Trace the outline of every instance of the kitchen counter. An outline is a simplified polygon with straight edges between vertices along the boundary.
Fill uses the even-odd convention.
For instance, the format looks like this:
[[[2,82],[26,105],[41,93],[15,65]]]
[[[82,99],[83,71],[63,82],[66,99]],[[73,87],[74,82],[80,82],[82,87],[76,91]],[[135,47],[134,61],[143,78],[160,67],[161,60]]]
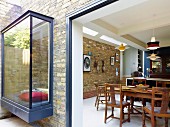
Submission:
[[[150,86],[156,86],[156,87],[160,84],[162,84],[162,87],[166,87],[167,84],[170,84],[170,79],[164,79],[164,78],[144,78],[144,77],[130,77],[130,78],[126,78],[126,85],[131,85],[132,83],[128,82],[128,80],[132,82],[133,79],[146,79],[147,84],[149,84]],[[153,85],[151,84],[151,81],[152,83],[154,82],[155,85]],[[152,81],[154,81],[152,82]]]

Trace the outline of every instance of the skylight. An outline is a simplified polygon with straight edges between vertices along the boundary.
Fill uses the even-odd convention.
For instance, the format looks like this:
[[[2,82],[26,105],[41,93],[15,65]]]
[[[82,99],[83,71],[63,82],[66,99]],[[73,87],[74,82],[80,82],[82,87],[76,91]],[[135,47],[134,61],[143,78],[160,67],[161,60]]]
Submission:
[[[101,39],[112,43],[118,45],[119,45],[123,43],[119,41],[114,39],[114,38],[109,37],[105,35],[103,35],[99,38]],[[125,46],[128,44],[124,43],[123,44]]]
[[[83,27],[83,33],[93,36],[95,36],[99,33],[86,27]]]

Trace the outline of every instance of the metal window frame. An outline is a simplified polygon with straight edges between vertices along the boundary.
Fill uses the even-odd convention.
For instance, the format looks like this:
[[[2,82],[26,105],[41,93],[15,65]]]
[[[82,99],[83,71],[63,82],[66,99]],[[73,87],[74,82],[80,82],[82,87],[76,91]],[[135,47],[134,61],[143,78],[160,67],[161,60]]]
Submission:
[[[93,2],[92,2],[77,10],[72,12],[67,15],[66,16],[66,127],[72,127],[72,22],[73,20],[82,16],[89,13],[106,6],[115,2],[119,0],[97,0]]]
[[[1,31],[2,35],[2,39],[1,59],[2,63],[1,74],[1,81],[2,85],[1,94],[2,92],[1,101],[1,105],[5,108],[9,110],[11,112],[27,122],[31,122],[45,118],[53,115],[53,27],[53,18],[39,13],[29,10],[26,12],[21,16]],[[31,54],[32,54],[32,21],[33,17],[49,22],[49,30],[50,34],[49,39],[50,52],[50,57],[48,63],[49,61],[49,74],[48,72],[49,78],[49,102],[48,104],[35,107],[32,107],[32,59],[31,55],[30,56],[29,77],[29,107],[26,107],[9,99],[5,97],[4,96],[4,33],[6,32],[21,22],[28,17],[30,17],[30,54]]]

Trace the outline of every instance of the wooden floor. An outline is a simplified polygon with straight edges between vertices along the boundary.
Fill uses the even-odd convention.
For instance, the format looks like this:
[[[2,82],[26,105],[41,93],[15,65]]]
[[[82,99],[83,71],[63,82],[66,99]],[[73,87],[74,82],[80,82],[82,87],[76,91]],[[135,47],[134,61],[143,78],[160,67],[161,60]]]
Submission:
[[[87,99],[84,99],[83,104],[83,127],[119,127],[119,120],[117,119],[108,119],[107,123],[105,125],[104,120],[104,105],[100,105],[99,108],[99,110],[97,111],[94,105],[95,99],[95,97]],[[142,127],[142,116],[140,115],[131,115],[131,121],[132,122],[128,123],[129,122],[123,123],[123,127]],[[157,127],[163,127],[164,123],[164,119],[157,118]],[[151,124],[149,120],[146,120],[146,126],[149,127],[151,126]],[[118,116],[119,116],[119,109],[115,109],[115,115]],[[141,105],[141,103],[139,102],[137,102],[134,104]],[[170,119],[169,121],[169,127],[170,127]]]

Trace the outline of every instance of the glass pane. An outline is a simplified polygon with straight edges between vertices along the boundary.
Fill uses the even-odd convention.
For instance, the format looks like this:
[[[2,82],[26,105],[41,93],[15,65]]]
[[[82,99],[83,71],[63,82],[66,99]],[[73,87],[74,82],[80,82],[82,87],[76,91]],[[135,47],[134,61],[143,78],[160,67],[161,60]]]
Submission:
[[[33,25],[32,32],[33,30],[32,39],[32,86],[32,105],[33,107],[41,105],[46,104],[49,102],[49,87],[48,83],[49,79],[49,66],[48,62],[49,56],[48,58],[49,50],[49,23],[43,20],[36,18],[33,17]]]
[[[161,59],[156,59],[158,60],[152,61],[152,72],[155,73],[161,73],[162,72],[162,68]]]
[[[170,57],[168,55],[167,58],[165,60],[165,64],[166,64],[165,68],[165,72],[168,73],[170,73]]]
[[[18,103],[28,107],[29,105],[29,62],[30,56],[29,58],[30,50],[30,18],[28,17],[23,21],[18,24],[12,28],[4,34],[4,95],[5,97]]]

